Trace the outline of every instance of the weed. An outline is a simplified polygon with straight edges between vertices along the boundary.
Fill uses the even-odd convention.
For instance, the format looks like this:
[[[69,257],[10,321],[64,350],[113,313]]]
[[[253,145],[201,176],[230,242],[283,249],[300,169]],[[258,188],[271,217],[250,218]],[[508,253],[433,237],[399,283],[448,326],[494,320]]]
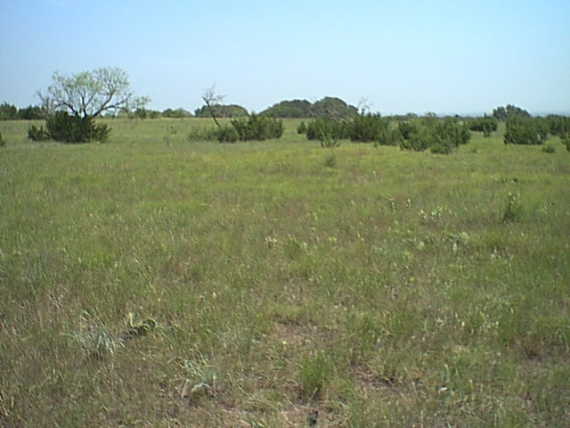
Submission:
[[[338,147],[341,145],[340,140],[328,134],[324,133],[321,140],[320,144],[322,148],[328,148],[332,149]]]
[[[323,352],[318,352],[317,354],[307,357],[302,361],[299,374],[301,389],[301,398],[306,401],[318,400],[322,398],[327,384],[331,379],[334,368],[333,363],[327,355]]]
[[[333,152],[331,152],[325,157],[324,166],[328,168],[335,168],[337,165],[337,161],[336,154]]]
[[[517,222],[521,220],[523,212],[523,208],[520,199],[520,193],[515,193],[509,192],[507,196],[507,200],[503,211],[502,220],[505,223],[513,222]]]
[[[112,355],[120,348],[124,345],[123,341],[114,335],[101,323],[93,318],[89,313],[85,312],[81,318],[81,326],[80,330],[71,333],[67,335],[73,343],[77,344],[85,355],[99,359],[101,359],[108,355]]]

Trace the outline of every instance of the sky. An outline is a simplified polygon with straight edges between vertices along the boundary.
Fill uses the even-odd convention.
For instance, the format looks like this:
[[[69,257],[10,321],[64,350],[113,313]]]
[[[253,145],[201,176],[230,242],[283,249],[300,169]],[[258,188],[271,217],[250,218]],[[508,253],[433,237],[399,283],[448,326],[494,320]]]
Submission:
[[[386,114],[402,113],[475,114],[487,112],[500,105],[515,104],[535,114],[570,113],[570,0],[430,0],[326,0],[155,1],[137,0],[106,1],[52,0],[0,1],[0,100],[22,107],[40,103],[35,93],[49,86],[55,71],[69,75],[102,67],[118,67],[126,71],[136,95],[151,97],[151,109],[182,108],[192,111],[202,105],[201,95],[213,85],[227,104],[237,104],[258,112],[284,99],[306,99],[313,102],[326,96],[337,96],[354,105],[365,104],[372,110]]]

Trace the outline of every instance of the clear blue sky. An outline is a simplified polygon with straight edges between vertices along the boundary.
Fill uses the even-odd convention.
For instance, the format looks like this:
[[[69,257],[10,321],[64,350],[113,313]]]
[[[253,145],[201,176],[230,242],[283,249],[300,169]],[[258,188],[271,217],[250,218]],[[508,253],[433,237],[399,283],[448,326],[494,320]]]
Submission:
[[[355,105],[365,97],[374,112],[390,113],[416,112],[461,113],[490,112],[495,106],[513,103],[534,113],[570,112],[570,0],[452,0],[413,1],[353,0],[167,1],[126,0],[116,1],[30,0],[20,1],[0,0],[0,100],[21,106],[39,103],[34,93],[49,86],[53,72],[72,73],[113,65],[126,70],[137,94],[152,97],[151,108],[160,109],[182,107],[192,111],[201,105],[200,95],[213,83],[228,103],[237,103],[257,112],[283,99],[303,98],[314,101],[325,96],[338,96]]]

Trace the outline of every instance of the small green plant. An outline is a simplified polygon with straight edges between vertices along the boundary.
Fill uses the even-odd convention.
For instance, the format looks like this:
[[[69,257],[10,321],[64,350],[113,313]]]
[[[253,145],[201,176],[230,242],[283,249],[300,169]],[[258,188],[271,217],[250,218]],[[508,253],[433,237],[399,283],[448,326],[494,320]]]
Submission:
[[[0,147],[5,147],[6,143],[2,136],[1,132],[0,134]]]
[[[325,167],[330,168],[334,168],[338,165],[337,164],[336,154],[333,152],[330,153],[326,155],[324,163]]]
[[[509,192],[507,196],[507,202],[504,209],[502,219],[503,223],[520,221],[523,212],[522,205],[520,201],[520,194],[516,193]]]
[[[120,347],[124,346],[124,342],[120,339],[114,336],[106,327],[96,320],[88,313],[84,313],[81,318],[81,326],[79,330],[68,334],[72,342],[78,345],[86,356],[98,359],[102,359],[106,356],[114,354]]]
[[[548,144],[544,146],[543,146],[542,150],[544,153],[548,153],[551,154],[556,152],[556,148],[552,144]]]
[[[182,366],[186,374],[186,378],[181,390],[181,397],[186,398],[192,401],[196,401],[205,396],[213,396],[217,387],[219,376],[218,371],[212,366],[208,362],[201,354],[197,360],[187,360],[183,361]]]
[[[562,144],[566,146],[567,151],[569,151],[570,153],[570,134],[568,134],[561,140]]]
[[[306,134],[307,132],[307,127],[304,121],[301,121],[297,128],[297,134]]]
[[[324,352],[319,352],[318,354],[304,359],[301,365],[300,372],[301,398],[307,401],[318,400],[322,397],[325,389],[333,374],[333,363]]]

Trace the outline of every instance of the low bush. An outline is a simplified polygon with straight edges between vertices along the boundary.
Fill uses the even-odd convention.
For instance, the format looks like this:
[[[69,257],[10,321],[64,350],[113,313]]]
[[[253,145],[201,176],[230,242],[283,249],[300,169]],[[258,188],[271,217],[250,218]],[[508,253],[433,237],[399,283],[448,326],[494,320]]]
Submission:
[[[237,132],[239,141],[249,141],[253,140],[262,141],[268,139],[278,139],[283,135],[284,129],[282,120],[267,116],[263,116],[252,114],[246,118],[248,119],[235,119],[231,121],[231,124]]]
[[[548,136],[548,129],[545,122],[538,118],[525,118],[517,117],[507,120],[506,125],[506,132],[504,138],[504,143],[507,144],[534,145],[543,145]]]
[[[556,148],[552,144],[548,144],[548,145],[543,146],[542,151],[546,153],[554,153],[556,152]]]
[[[191,128],[191,129],[187,137],[187,141],[192,142],[209,141],[213,141],[217,139],[219,135],[219,131],[217,128],[213,127],[206,128],[202,127]]]
[[[239,135],[236,129],[232,126],[227,125],[220,127],[217,131],[217,138],[220,143],[234,143],[238,141]]]
[[[28,130],[28,138],[33,141],[39,142],[40,141],[45,141],[50,139],[50,137],[49,133],[45,130],[43,126],[40,126],[39,128],[34,125],[32,125]]]
[[[307,132],[307,127],[304,121],[301,121],[297,128],[297,134],[306,134]]]
[[[96,140],[102,142],[106,141],[110,132],[110,128],[104,124],[97,125],[92,117],[87,117],[83,118],[70,115],[66,112],[57,112],[46,120],[46,128],[33,126],[28,131],[28,137],[34,141],[41,141],[49,139],[66,143],[86,143]]]
[[[381,117],[379,114],[360,114],[353,118],[350,124],[350,137],[351,141],[360,142],[371,142],[378,141],[386,135],[389,129],[389,120]]]
[[[1,132],[0,134],[0,147],[5,147],[6,143],[2,136]]]
[[[319,118],[306,125],[306,135],[308,140],[318,140],[322,141],[326,138],[332,138],[337,140],[349,138],[350,134],[350,127],[349,122],[342,120],[336,120],[328,118]]]
[[[498,126],[498,121],[495,117],[486,116],[482,117],[473,119],[468,122],[468,126],[471,131],[475,131],[482,132],[485,137],[490,137],[491,133],[497,130]]]
[[[400,143],[402,139],[402,135],[399,129],[400,128],[392,129],[389,128],[385,130],[375,142],[375,145],[380,146],[378,145],[396,146]]]
[[[435,117],[430,120],[426,120],[421,123],[409,123],[403,122],[399,124],[399,129],[402,139],[400,142],[400,148],[404,150],[422,151],[432,147],[432,153],[444,153],[448,154],[459,146],[468,143],[471,135],[467,126],[452,119],[437,120]]]
[[[569,151],[570,153],[570,134],[568,134],[564,137],[563,137],[561,141],[564,146],[565,144],[567,151]]]
[[[438,143],[430,147],[430,149],[431,153],[438,154],[449,154],[453,151],[453,147],[451,145],[447,144]]]

